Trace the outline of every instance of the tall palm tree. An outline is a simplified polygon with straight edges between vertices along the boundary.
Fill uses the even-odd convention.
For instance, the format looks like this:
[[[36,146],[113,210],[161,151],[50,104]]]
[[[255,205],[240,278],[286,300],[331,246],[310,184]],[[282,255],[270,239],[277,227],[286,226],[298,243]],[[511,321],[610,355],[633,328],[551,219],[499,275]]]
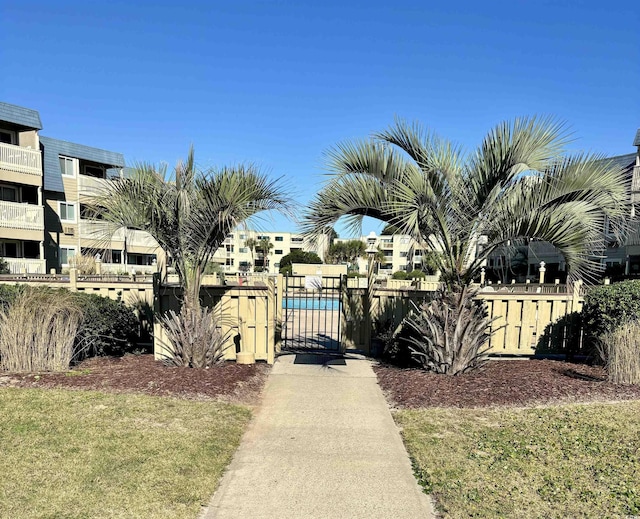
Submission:
[[[245,247],[249,249],[251,255],[252,263],[252,268],[256,269],[255,268],[255,253],[258,242],[255,238],[249,237],[251,238],[246,239],[244,243]]]
[[[353,229],[359,231],[363,216],[374,217],[394,226],[403,234],[409,234],[421,243],[424,250],[438,253],[434,257],[450,292],[458,294],[456,300],[460,311],[474,294],[465,288],[478,274],[487,257],[501,247],[534,238],[552,243],[564,256],[571,278],[587,278],[596,273],[600,262],[593,256],[604,248],[604,219],[622,223],[629,214],[628,182],[619,168],[595,155],[564,155],[564,148],[568,141],[564,125],[551,118],[532,117],[501,123],[491,130],[477,149],[465,154],[460,147],[426,130],[418,123],[411,124],[398,120],[387,130],[374,134],[371,139],[342,143],[327,151],[328,165],[333,174],[311,203],[303,221],[303,230],[310,235],[318,234],[345,215]],[[477,245],[481,235],[486,243],[481,250]],[[476,335],[485,329],[479,326]]]
[[[178,163],[172,175],[167,176],[166,167],[156,168],[148,163],[136,167],[133,177],[114,180],[89,202],[94,216],[107,223],[113,232],[122,227],[147,231],[171,258],[184,291],[182,311],[187,321],[200,325],[198,315],[203,315],[200,306],[200,290],[202,277],[209,261],[231,231],[248,219],[264,211],[287,209],[289,201],[279,180],[270,180],[253,166],[240,165],[202,172],[195,166],[193,148],[185,161]]]

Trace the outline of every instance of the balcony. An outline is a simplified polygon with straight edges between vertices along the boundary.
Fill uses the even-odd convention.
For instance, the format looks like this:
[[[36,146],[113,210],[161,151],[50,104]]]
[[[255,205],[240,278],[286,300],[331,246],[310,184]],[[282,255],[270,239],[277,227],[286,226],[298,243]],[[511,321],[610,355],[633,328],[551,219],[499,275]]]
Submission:
[[[46,261],[38,259],[18,258],[11,258],[7,257],[3,259],[8,263],[11,274],[46,274]]]
[[[157,242],[153,239],[149,233],[143,231],[137,230],[126,230],[126,241],[129,246],[136,246],[157,248],[158,246]]]
[[[106,193],[110,180],[80,174],[78,177],[78,190],[80,195],[91,196],[101,195]]]
[[[106,241],[110,238],[112,240],[123,241],[125,229],[119,228],[112,233],[108,223],[94,220],[80,220],[79,227],[79,231],[81,239],[87,239],[99,241]]]
[[[0,201],[0,227],[5,228],[44,231],[44,220],[43,207],[33,204],[19,203],[4,201]]]
[[[22,174],[31,175],[42,177],[42,160],[40,151],[4,143],[0,143],[0,169]]]

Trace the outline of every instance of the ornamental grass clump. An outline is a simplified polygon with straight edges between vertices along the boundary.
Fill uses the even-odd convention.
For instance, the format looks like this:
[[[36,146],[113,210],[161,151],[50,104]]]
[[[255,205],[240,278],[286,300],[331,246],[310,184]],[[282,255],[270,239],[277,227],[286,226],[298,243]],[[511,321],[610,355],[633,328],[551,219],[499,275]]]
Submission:
[[[631,321],[620,326],[613,331],[606,334],[602,338],[600,351],[602,357],[606,362],[608,377],[611,382],[623,384],[640,384],[640,321]]]
[[[74,344],[83,316],[72,294],[64,290],[56,290],[28,287],[24,287],[17,295],[11,304],[0,312],[0,370],[16,372],[51,371],[67,371],[74,356]]]
[[[228,347],[229,333],[224,334],[218,326],[217,320],[213,310],[206,307],[201,307],[194,309],[184,309],[177,315],[172,309],[159,318],[160,322],[164,329],[168,340],[167,346],[168,352],[167,364],[184,367],[203,368],[212,366],[223,361],[225,352]]]
[[[405,324],[409,329],[409,336],[406,340],[409,344],[412,356],[424,369],[442,374],[457,375],[478,368],[488,361],[489,341],[491,333],[487,307],[483,301],[474,299],[475,291],[464,285],[457,290],[442,291],[438,298],[431,302],[423,304],[415,314],[410,314],[405,320]]]

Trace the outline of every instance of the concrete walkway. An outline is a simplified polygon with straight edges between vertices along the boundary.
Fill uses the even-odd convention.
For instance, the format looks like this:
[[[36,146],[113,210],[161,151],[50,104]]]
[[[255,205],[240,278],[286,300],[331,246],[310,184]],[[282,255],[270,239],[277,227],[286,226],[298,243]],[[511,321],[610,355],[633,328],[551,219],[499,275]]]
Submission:
[[[306,354],[281,356],[274,366],[266,386],[262,404],[247,432],[205,515],[204,519],[241,518],[426,518],[433,517],[428,497],[422,493],[414,478],[409,460],[369,361],[355,356],[347,359]]]

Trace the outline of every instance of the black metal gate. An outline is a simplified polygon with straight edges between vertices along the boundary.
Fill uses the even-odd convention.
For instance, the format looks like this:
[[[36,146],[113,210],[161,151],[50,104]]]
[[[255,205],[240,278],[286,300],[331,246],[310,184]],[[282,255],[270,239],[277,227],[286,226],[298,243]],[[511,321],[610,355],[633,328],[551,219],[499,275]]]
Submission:
[[[305,350],[323,350],[340,351],[341,334],[342,284],[342,277],[310,276],[285,276],[282,297],[282,348],[290,351]]]

